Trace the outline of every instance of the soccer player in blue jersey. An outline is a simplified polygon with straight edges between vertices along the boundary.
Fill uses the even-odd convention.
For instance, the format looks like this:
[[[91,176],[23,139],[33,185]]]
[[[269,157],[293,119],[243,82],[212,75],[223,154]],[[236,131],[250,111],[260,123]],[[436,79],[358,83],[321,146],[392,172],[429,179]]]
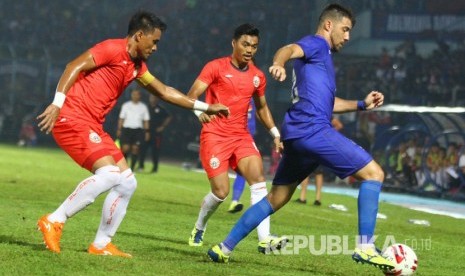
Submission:
[[[243,204],[239,201],[244,189],[245,185],[245,178],[239,174],[236,174],[235,180],[233,184],[233,190],[232,201],[227,212],[234,213],[240,212],[243,208]],[[248,119],[247,123],[249,132],[253,137],[255,135],[256,127],[256,119],[255,110],[256,110],[254,102],[252,100],[249,106],[248,115]]]
[[[275,80],[284,81],[286,77],[285,62],[294,59],[292,95],[292,105],[286,113],[283,121],[281,138],[284,144],[283,154],[276,173],[271,190],[268,196],[248,209],[239,220],[223,242],[211,248],[207,253],[214,262],[228,262],[230,253],[242,239],[246,237],[261,221],[281,208],[289,201],[299,183],[321,164],[330,169],[337,175],[342,178],[352,175],[361,182],[358,198],[358,221],[359,233],[358,244],[352,256],[355,261],[369,264],[382,269],[389,269],[395,266],[378,253],[372,241],[375,228],[379,194],[384,177],[383,170],[366,151],[332,127],[331,120],[333,112],[340,113],[352,111],[373,109],[383,104],[384,95],[377,91],[370,91],[365,99],[360,101],[346,100],[336,97],[336,85],[332,54],[339,51],[349,39],[349,34],[355,23],[355,19],[350,10],[337,4],[331,4],[322,11],[316,34],[306,36],[295,43],[280,48],[276,53],[269,71]]]

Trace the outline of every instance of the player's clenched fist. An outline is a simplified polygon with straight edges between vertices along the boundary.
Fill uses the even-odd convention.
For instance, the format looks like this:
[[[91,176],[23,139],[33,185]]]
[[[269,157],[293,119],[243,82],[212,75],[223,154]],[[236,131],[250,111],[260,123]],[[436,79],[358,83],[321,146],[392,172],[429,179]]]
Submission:
[[[384,102],[384,94],[378,91],[371,91],[366,97],[364,101],[365,101],[366,105],[366,109],[368,110],[382,106]]]
[[[282,81],[284,81],[286,78],[286,72],[284,67],[279,65],[273,65],[269,67],[269,71],[272,76],[275,80]]]

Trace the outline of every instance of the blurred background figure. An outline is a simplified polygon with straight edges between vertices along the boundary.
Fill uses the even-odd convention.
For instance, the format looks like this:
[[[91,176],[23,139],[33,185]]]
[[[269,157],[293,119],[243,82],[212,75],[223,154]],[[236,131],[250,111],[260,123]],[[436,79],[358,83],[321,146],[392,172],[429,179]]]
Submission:
[[[162,105],[160,103],[160,99],[154,95],[150,95],[149,100],[149,115],[150,113],[149,130],[150,138],[144,141],[140,153],[139,164],[138,171],[144,171],[144,167],[146,155],[147,151],[150,150],[150,154],[153,166],[152,167],[151,173],[155,173],[158,171],[158,167],[160,155],[161,143],[164,130],[169,125],[173,118],[169,111]]]
[[[27,118],[27,117],[23,119],[23,122],[20,130],[18,143],[16,144],[19,146],[23,146],[28,147],[35,146],[37,143],[37,137],[35,129],[32,120],[32,118]]]
[[[137,89],[131,90],[131,100],[124,103],[121,109],[118,122],[118,126],[116,135],[120,140],[121,150],[125,158],[129,161],[129,155],[131,158],[131,162],[130,166],[133,171],[138,160],[140,147],[144,141],[148,141],[150,137],[149,126],[150,115],[146,104],[141,101],[141,92]]]

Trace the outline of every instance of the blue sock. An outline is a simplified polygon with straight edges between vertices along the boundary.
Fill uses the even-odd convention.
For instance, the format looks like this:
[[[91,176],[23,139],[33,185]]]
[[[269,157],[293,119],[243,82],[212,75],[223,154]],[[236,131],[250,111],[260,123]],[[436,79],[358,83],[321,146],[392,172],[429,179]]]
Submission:
[[[376,224],[376,220],[378,209],[379,194],[380,194],[382,183],[377,181],[370,180],[366,180],[361,183],[359,191],[358,200],[358,217],[359,239],[359,243],[372,243],[368,241],[370,241],[373,237]]]
[[[236,178],[233,184],[233,191],[232,200],[235,201],[239,201],[240,198],[244,190],[245,184],[245,180],[241,175],[237,174],[236,177]]]
[[[232,251],[239,242],[244,238],[260,224],[260,222],[270,215],[275,213],[266,197],[257,203],[253,205],[244,213],[223,242],[223,245],[227,248]]]

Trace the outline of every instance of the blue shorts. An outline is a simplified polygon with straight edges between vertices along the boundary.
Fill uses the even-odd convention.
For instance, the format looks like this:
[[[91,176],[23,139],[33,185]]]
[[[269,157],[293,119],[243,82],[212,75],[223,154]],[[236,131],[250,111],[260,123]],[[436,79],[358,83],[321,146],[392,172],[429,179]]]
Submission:
[[[373,160],[370,154],[361,147],[343,135],[333,128],[328,126],[311,135],[303,137],[284,141],[284,150],[273,181],[273,185],[294,184],[298,184],[316,169],[320,165],[324,166],[341,178],[352,175],[364,167]]]

